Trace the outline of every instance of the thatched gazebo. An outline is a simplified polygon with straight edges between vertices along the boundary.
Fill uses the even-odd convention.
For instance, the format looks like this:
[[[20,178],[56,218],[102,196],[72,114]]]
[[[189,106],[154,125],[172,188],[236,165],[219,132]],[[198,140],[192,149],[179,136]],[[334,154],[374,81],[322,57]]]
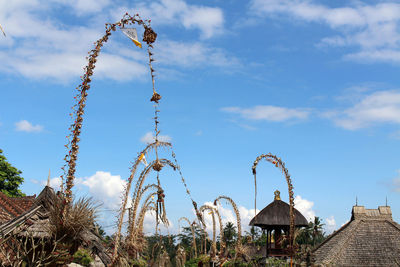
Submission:
[[[363,266],[367,267],[371,266],[400,266],[400,225],[392,219],[392,213],[389,206],[379,206],[378,209],[367,209],[363,206],[353,206],[351,220],[331,235],[313,251],[316,266]]]
[[[274,201],[272,202],[258,213],[249,223],[250,226],[256,226],[262,228],[263,234],[267,234],[266,253],[266,257],[272,256],[279,257],[288,257],[290,254],[288,250],[281,245],[282,237],[284,233],[285,236],[289,236],[290,222],[290,217],[289,212],[290,208],[289,204],[281,200],[280,196],[280,192],[276,189]],[[295,227],[304,227],[308,225],[308,223],[304,216],[296,209],[294,208],[295,223]],[[272,237],[273,235],[274,242],[272,242]]]

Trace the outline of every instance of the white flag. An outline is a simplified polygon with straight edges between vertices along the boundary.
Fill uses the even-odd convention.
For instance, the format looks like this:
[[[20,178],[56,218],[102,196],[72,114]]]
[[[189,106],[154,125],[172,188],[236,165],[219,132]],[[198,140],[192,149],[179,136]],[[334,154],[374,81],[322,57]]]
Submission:
[[[139,159],[147,168],[148,164],[145,157],[144,153],[143,153],[139,156]]]
[[[138,40],[137,32],[135,28],[121,28],[122,32],[133,41],[135,45],[141,48],[142,48],[142,45]]]
[[[0,29],[2,32],[5,37],[6,35],[0,23]]]

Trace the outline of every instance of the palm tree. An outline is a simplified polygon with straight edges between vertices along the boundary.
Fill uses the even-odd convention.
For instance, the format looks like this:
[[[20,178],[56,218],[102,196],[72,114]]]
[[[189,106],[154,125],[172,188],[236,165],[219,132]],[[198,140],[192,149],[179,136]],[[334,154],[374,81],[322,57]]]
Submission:
[[[224,240],[227,245],[228,248],[233,244],[236,242],[237,234],[236,227],[232,222],[228,222],[225,226],[223,232],[224,230]]]
[[[324,238],[323,227],[326,224],[323,224],[321,219],[320,218],[316,216],[313,223],[311,223],[312,229],[313,245],[314,247],[318,238],[318,242],[319,241]]]

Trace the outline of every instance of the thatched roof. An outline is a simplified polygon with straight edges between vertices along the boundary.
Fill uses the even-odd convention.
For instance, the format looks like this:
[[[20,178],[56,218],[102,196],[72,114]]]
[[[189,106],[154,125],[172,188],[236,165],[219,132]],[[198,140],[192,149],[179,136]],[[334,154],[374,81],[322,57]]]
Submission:
[[[11,220],[1,225],[0,226],[0,237],[9,235],[11,233],[17,233],[23,236],[29,235],[38,238],[50,238],[51,236],[49,229],[49,209],[55,202],[57,196],[52,188],[48,186],[46,186],[35,200],[31,208],[25,212]],[[83,243],[89,250],[93,251],[98,255],[105,265],[108,265],[111,261],[110,257],[102,243],[102,239],[91,229],[86,229],[80,236],[80,238]]]
[[[352,212],[351,220],[331,235],[321,244],[314,250],[316,263],[320,266],[325,266],[329,264],[336,266],[400,266],[400,225],[393,221],[390,207],[386,206],[382,206],[377,209],[366,209],[362,206],[354,206]]]
[[[249,226],[257,226],[263,229],[272,229],[277,228],[288,229],[290,224],[290,205],[280,199],[279,195],[279,191],[276,191],[275,194],[276,195],[274,201],[272,202],[262,210],[250,221]],[[306,219],[298,210],[294,208],[295,220],[295,227],[304,227],[308,225],[308,223]]]

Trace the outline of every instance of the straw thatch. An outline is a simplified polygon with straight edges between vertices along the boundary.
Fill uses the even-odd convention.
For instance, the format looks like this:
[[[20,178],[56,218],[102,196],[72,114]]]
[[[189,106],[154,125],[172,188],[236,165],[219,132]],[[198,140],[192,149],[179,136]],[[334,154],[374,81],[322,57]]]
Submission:
[[[382,206],[377,209],[366,209],[362,206],[354,206],[352,212],[351,220],[330,236],[313,251],[317,266],[378,266],[400,266],[400,225],[393,221],[390,207],[386,206]]]
[[[11,220],[1,225],[0,226],[0,238],[4,238],[12,234],[16,234],[20,236],[31,236],[34,238],[44,238],[51,240],[52,236],[49,217],[50,206],[54,206],[57,196],[52,188],[48,186],[46,186],[35,200],[31,208],[25,212]],[[84,229],[78,237],[80,242],[88,249],[98,255],[104,264],[108,265],[111,261],[110,257],[107,252],[105,247],[103,246],[102,239],[91,229]]]
[[[273,202],[272,202],[262,210],[250,221],[249,226],[257,226],[263,229],[271,230],[277,228],[288,229],[290,225],[290,205],[276,197]],[[295,227],[304,227],[308,225],[308,223],[304,216],[296,209],[294,207],[295,223]]]

